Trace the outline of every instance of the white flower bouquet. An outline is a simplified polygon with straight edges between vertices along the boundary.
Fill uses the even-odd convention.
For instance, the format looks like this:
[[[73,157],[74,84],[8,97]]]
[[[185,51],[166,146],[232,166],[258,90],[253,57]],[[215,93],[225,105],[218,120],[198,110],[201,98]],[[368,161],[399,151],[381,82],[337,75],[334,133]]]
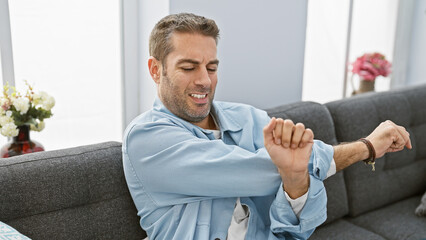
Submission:
[[[7,83],[4,87],[3,94],[0,98],[0,133],[5,136],[9,137],[13,137],[17,136],[19,132],[18,127],[25,125],[29,126],[31,130],[38,131],[43,130],[45,126],[44,119],[52,117],[51,109],[55,106],[55,99],[44,92],[34,92],[32,86],[25,82],[28,88],[26,94],[24,95],[16,91],[15,87],[11,87]],[[9,93],[10,88],[14,91],[10,95]]]

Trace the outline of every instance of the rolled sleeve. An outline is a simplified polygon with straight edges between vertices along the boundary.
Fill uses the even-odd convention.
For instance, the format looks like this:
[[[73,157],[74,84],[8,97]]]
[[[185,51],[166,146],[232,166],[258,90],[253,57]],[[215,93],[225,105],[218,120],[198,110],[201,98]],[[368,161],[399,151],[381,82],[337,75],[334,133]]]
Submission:
[[[271,231],[276,235],[291,236],[303,239],[307,239],[313,232],[317,226],[318,226],[326,220],[326,208],[327,198],[325,189],[322,181],[310,175],[310,186],[307,200],[298,218],[294,212],[290,204],[285,197],[284,191],[280,189],[270,209]]]
[[[292,199],[285,191],[285,196],[286,198],[290,203],[295,214],[299,217],[302,209],[307,200],[309,190],[305,194],[295,199]]]
[[[334,151],[332,146],[326,144],[320,141],[315,140],[310,158],[308,167],[309,169],[310,184],[307,196],[307,199],[299,216],[296,215],[282,188],[282,184],[270,209],[271,231],[274,235],[284,238],[287,237],[291,237],[299,239],[306,239],[312,234],[316,227],[323,223],[327,217],[327,199],[326,192],[323,181],[327,176],[332,164]]]
[[[310,174],[316,178],[320,180],[324,180],[327,178],[327,174],[330,168],[333,158],[334,150],[332,146],[325,143],[319,140],[315,140],[310,158],[308,168]]]

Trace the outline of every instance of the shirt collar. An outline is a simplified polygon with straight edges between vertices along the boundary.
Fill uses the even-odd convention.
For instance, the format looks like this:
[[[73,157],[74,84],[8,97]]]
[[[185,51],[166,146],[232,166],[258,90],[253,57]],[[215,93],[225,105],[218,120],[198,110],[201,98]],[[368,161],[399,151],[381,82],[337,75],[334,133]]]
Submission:
[[[227,112],[223,109],[221,104],[220,103],[220,102],[213,101],[212,113],[220,127],[223,132],[227,131],[236,132],[242,130],[242,128],[240,124]]]

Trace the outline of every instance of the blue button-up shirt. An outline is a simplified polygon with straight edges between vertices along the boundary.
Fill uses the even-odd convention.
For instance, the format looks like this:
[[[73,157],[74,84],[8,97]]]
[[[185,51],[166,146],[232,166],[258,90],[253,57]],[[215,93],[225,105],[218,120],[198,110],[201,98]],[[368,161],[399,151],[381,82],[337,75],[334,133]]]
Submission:
[[[270,120],[266,112],[247,105],[214,101],[212,111],[220,127],[222,139],[216,140],[212,131],[200,128],[172,114],[157,97],[153,109],[142,114],[132,121],[126,130],[123,142],[123,162],[125,175],[130,192],[137,208],[141,226],[147,233],[151,240],[160,239],[168,240],[201,239],[226,239],[237,197],[248,207],[250,214],[246,239],[307,239],[317,226],[326,220],[326,193],[323,183],[333,157],[333,147],[315,139],[309,164],[310,182],[308,197],[299,219],[294,213],[283,192],[281,178],[264,147],[263,138],[263,128]]]

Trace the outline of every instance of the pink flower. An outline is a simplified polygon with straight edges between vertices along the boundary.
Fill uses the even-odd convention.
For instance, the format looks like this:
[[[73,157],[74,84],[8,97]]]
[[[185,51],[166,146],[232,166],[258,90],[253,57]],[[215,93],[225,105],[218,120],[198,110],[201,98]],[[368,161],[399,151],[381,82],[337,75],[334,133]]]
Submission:
[[[0,101],[2,102],[1,108],[5,111],[7,111],[10,107],[11,104],[9,100],[4,100]]]
[[[352,67],[352,72],[359,75],[362,79],[370,81],[374,81],[377,76],[382,76],[387,77],[391,72],[391,63],[388,62],[382,54],[378,53],[367,53],[362,56],[358,57],[356,61],[352,63],[353,69]]]

